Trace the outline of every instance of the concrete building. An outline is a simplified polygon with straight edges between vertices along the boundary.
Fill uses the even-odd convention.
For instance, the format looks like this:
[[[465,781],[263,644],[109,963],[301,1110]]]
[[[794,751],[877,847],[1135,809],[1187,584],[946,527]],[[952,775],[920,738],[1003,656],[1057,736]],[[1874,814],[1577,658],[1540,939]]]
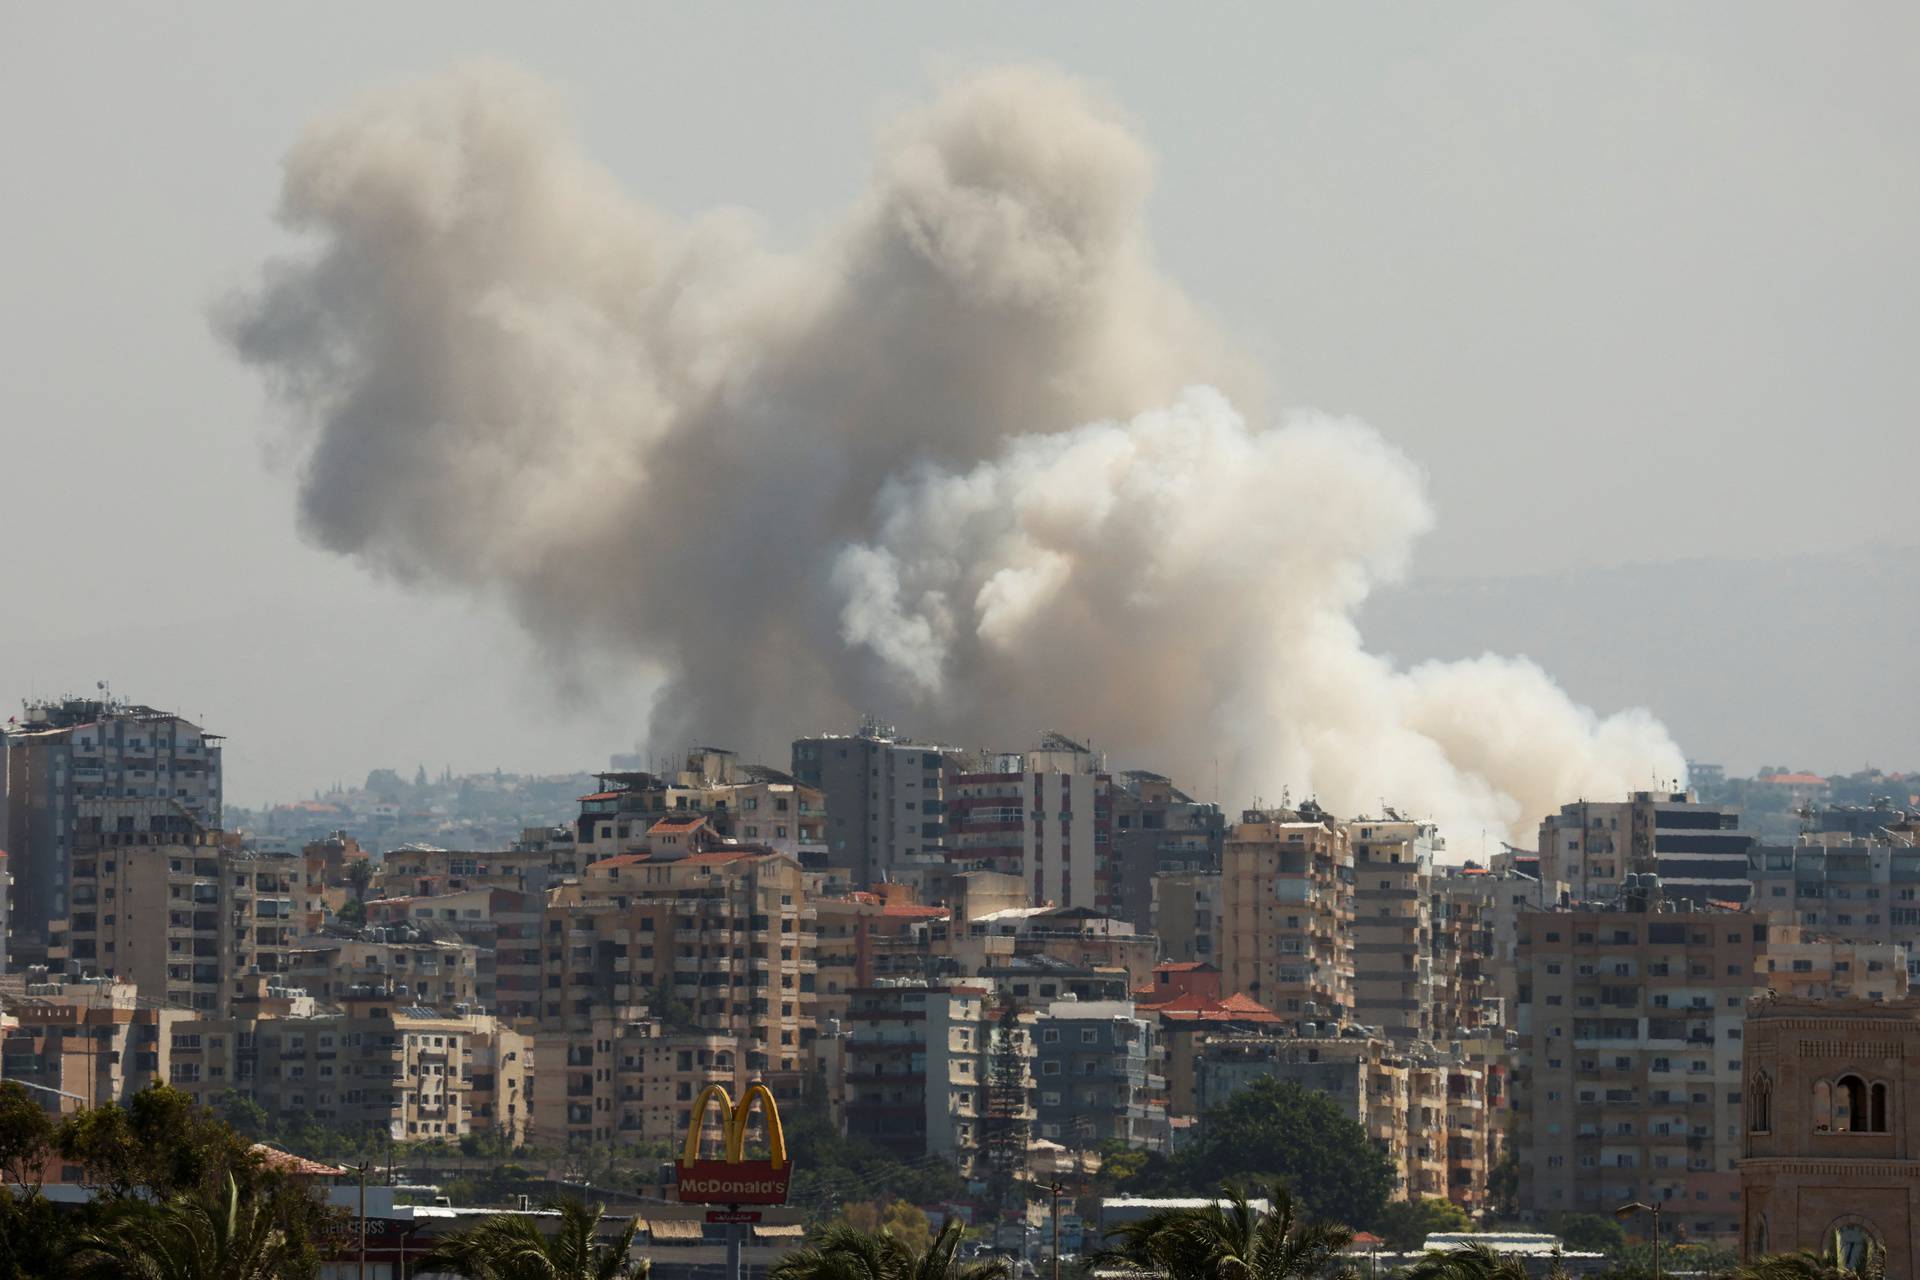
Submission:
[[[914,903],[904,884],[882,884],[882,892],[811,898],[816,930],[816,1019],[822,1027],[829,1019],[844,1019],[853,990],[872,988],[878,979],[917,978],[925,980],[940,976],[961,976],[960,966],[934,950],[933,933],[938,927],[943,938],[947,936],[948,910]]]
[[[757,1073],[749,1071],[741,1040],[733,1035],[699,1030],[669,1031],[659,1020],[620,1018],[611,1009],[601,1016],[570,1022],[562,1031],[539,1033],[533,1135],[540,1143],[577,1149],[611,1142],[674,1146],[681,1141],[690,1122],[692,1102],[707,1085],[719,1084],[737,1099]]]
[[[1258,1078],[1273,1077],[1329,1097],[1361,1125],[1390,1163],[1394,1176],[1393,1198],[1447,1198],[1474,1212],[1487,1205],[1488,1175],[1498,1157],[1501,1135],[1487,1069],[1421,1042],[1397,1043],[1377,1035],[1212,1035],[1196,1046],[1194,1069],[1198,1105],[1203,1110],[1219,1105]]]
[[[68,913],[72,844],[84,802],[131,798],[174,801],[202,827],[217,828],[222,824],[221,738],[176,715],[103,697],[27,703],[19,720],[0,727],[4,808],[0,813],[0,847],[8,850],[16,888],[8,950],[14,968],[45,960],[51,928]]]
[[[1354,857],[1348,829],[1310,803],[1299,810],[1248,811],[1228,834],[1223,847],[1221,967],[1225,992],[1246,994],[1278,1013],[1308,1020],[1337,1019],[1354,1005]]]
[[[1152,906],[1147,927],[1160,941],[1162,959],[1216,964],[1220,955],[1219,934],[1222,906],[1222,878],[1219,870],[1205,871],[1159,872],[1153,877]]]
[[[764,1079],[784,1104],[799,1099],[816,1027],[817,937],[800,867],[790,856],[734,849],[656,863],[639,855],[622,855],[590,864],[582,880],[549,891],[540,928],[539,1006],[536,1027],[544,1059],[547,1045],[594,1043],[612,1039],[601,1027],[669,1016],[655,996],[663,996],[673,1029],[727,1036],[749,1078]],[[619,1085],[609,1074],[584,1069],[567,1077],[568,1097],[590,1099],[593,1120],[569,1136],[590,1141],[609,1141],[615,1133]],[[510,976],[503,958],[501,982]]]
[[[601,791],[583,796],[572,853],[583,864],[621,854],[646,853],[665,858],[725,843],[751,844],[799,859],[825,858],[825,817],[823,792],[766,766],[742,764],[731,751],[708,747],[689,752],[683,769],[670,776],[633,772],[600,774]],[[709,839],[704,845],[663,837],[688,829],[680,826],[697,818]]]
[[[1113,811],[1111,874],[1114,913],[1143,932],[1153,930],[1156,913],[1155,888],[1159,875],[1217,872],[1226,823],[1218,805],[1195,801],[1166,777],[1143,770],[1128,770],[1115,776],[1112,795]]]
[[[338,1003],[357,990],[386,989],[403,1002],[449,1010],[486,1010],[480,973],[480,949],[472,943],[419,937],[416,930],[376,930],[358,938],[325,937],[289,949],[285,968],[288,984],[303,988],[324,1004]],[[403,932],[417,935],[409,941],[390,935]]]
[[[1390,812],[1387,818],[1357,817],[1346,823],[1352,849],[1354,876],[1353,944],[1354,976],[1352,1019],[1362,1025],[1379,1027],[1389,1037],[1400,1040],[1430,1039],[1435,1033],[1434,953],[1438,945],[1434,928],[1432,881],[1435,853],[1445,847],[1433,824],[1402,819]]]
[[[274,1115],[303,1115],[330,1129],[396,1141],[453,1140],[479,1130],[499,1129],[524,1138],[530,1111],[531,1045],[527,1037],[482,1014],[455,1015],[374,995],[349,998],[338,1012],[316,1011],[304,993],[272,987],[261,1000],[240,1002],[230,1016],[184,1020],[172,1027],[168,1081],[206,1104],[233,1090]]]
[[[1836,833],[1807,836],[1792,846],[1757,846],[1750,851],[1750,874],[1753,885],[1752,909],[1766,913],[1769,920],[1857,940],[1896,943],[1911,951],[1920,950],[1920,845],[1909,840]]]
[[[913,741],[889,727],[868,720],[851,735],[825,735],[796,740],[792,746],[792,776],[800,783],[824,794],[826,860],[850,868],[859,889],[896,876],[902,868],[939,855],[947,834],[946,772],[960,753],[954,748]]]
[[[1670,899],[1704,906],[1711,902],[1745,904],[1749,900],[1748,854],[1756,838],[1740,828],[1738,810],[1700,803],[1693,792],[1641,791],[1621,801],[1579,801],[1542,820],[1539,833],[1541,880],[1565,882],[1575,902],[1610,900],[1630,874],[1658,874]]]
[[[1884,1252],[1887,1276],[1913,1276],[1920,1267],[1915,1190],[1920,1183],[1920,1036],[1920,1000],[1883,1001],[1771,996],[1756,999],[1746,1013],[1743,1111],[1744,1152],[1738,1168],[1741,1248],[1745,1257],[1809,1249],[1824,1252],[1837,1233],[1852,1265],[1860,1263],[1868,1241]]]
[[[906,1161],[933,1155],[952,1157],[965,1175],[979,1174],[986,1148],[990,1090],[996,1051],[1008,1052],[1019,1065],[1021,1095],[1018,1117],[1031,1125],[1033,1118],[1033,1015],[1019,1014],[1009,1031],[1003,1024],[989,984],[965,981],[943,986],[907,980],[883,980],[872,988],[854,991],[843,1032],[846,1129],[849,1135],[871,1141]]]
[[[17,975],[0,989],[0,1004],[7,1016],[0,1052],[0,1078],[35,1086],[35,1097],[50,1109],[61,1113],[121,1101],[148,1085],[167,1078],[169,1042],[174,1026],[193,1015],[141,999],[133,983],[104,979],[48,981],[45,973]]]
[[[1666,1204],[1669,1222],[1692,1238],[1733,1241],[1742,1221],[1736,1160],[1742,1131],[1743,1026],[1747,1001],[1763,985],[1768,929],[1752,912],[1582,910],[1525,914],[1520,923],[1519,1054],[1515,1086],[1521,1207],[1534,1218],[1561,1212],[1603,1213],[1630,1201]]]
[[[1059,734],[1048,733],[1031,752],[996,754],[981,768],[951,767],[946,780],[949,818],[945,855],[950,862],[967,867],[1020,875],[1035,906],[1082,907],[1110,914],[1115,906],[1112,859],[1114,788],[1102,755]]]
[[[201,826],[176,800],[127,799],[77,801],[68,846],[70,880],[67,915],[49,929],[49,961],[80,973],[116,976],[133,981],[152,1000],[209,1014],[224,1013],[250,976],[284,973],[288,950],[300,926],[303,863],[293,857],[258,857],[240,848],[235,838]]]
[[[1165,1150],[1168,1144],[1167,1080],[1163,1072],[1163,1050],[1157,1039],[1157,1019],[1139,1015],[1131,1001],[1083,1001],[1067,999],[1053,1001],[1035,1022],[1038,1136],[1075,1149],[1090,1149],[1112,1140],[1138,1149]]]

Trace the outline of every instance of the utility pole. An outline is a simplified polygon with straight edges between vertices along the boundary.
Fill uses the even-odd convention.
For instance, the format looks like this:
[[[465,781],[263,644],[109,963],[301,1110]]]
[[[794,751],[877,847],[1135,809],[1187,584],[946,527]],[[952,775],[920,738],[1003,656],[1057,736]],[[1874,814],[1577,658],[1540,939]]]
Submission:
[[[1054,1280],[1060,1280],[1060,1178],[1054,1178],[1046,1188],[1054,1198]],[[1655,1276],[1655,1280],[1659,1280],[1659,1276]]]
[[[358,1169],[359,1175],[358,1197],[359,1201],[359,1223],[358,1274],[359,1280],[366,1280],[367,1252],[366,1182],[371,1159],[363,1157]]]

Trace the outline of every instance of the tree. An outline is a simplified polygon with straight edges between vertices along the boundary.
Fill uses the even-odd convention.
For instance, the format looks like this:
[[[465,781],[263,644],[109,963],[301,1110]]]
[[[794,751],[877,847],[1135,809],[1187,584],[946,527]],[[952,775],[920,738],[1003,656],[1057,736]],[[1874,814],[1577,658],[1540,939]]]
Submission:
[[[364,904],[375,872],[370,859],[360,858],[349,862],[346,868],[347,880],[353,891],[355,902]]]
[[[1524,1263],[1516,1257],[1503,1257],[1482,1244],[1468,1243],[1448,1251],[1429,1254],[1406,1272],[1406,1280],[1528,1280],[1528,1272]]]
[[[1568,1250],[1616,1255],[1626,1246],[1625,1230],[1616,1219],[1599,1215],[1566,1213],[1557,1216],[1552,1222],[1552,1228]]]
[[[0,1081],[0,1177],[8,1184],[25,1189],[37,1189],[41,1183],[45,1164],[53,1149],[53,1125],[46,1112],[30,1095],[28,1090],[17,1082]]]
[[[131,1199],[115,1206],[104,1228],[84,1234],[77,1245],[75,1271],[84,1280],[290,1280],[315,1273],[311,1258],[302,1258],[275,1224],[273,1212],[257,1198],[243,1195],[236,1179],[228,1173],[219,1192],[179,1195],[159,1206]]]
[[[1170,1280],[1315,1280],[1328,1270],[1354,1238],[1350,1229],[1332,1224],[1302,1222],[1297,1202],[1284,1186],[1276,1184],[1268,1190],[1269,1207],[1263,1212],[1255,1208],[1238,1184],[1222,1187],[1227,1203],[1194,1208],[1163,1209],[1109,1232],[1114,1244],[1100,1253],[1095,1263],[1144,1276],[1163,1276]]]
[[[0,1185],[0,1280],[42,1280],[62,1273],[73,1252],[73,1235],[79,1215],[69,1213],[49,1201],[36,1187],[18,1195],[10,1188]]]
[[[924,1251],[915,1251],[887,1231],[864,1231],[838,1223],[827,1227],[816,1242],[786,1255],[769,1273],[769,1280],[1005,1280],[1008,1268],[1002,1259],[962,1264],[956,1255],[965,1231],[959,1219],[949,1217]]]
[[[909,1201],[898,1199],[883,1205],[870,1201],[854,1202],[844,1206],[837,1223],[867,1233],[885,1232],[916,1254],[924,1253],[930,1246],[933,1234],[930,1220],[925,1212]]]
[[[1002,998],[992,1040],[982,1119],[983,1143],[988,1165],[992,1202],[1003,1205],[1010,1196],[1015,1174],[1026,1162],[1030,1131],[1027,1119],[1030,1076],[1019,1047],[1024,1033],[1018,1022],[1018,1009],[1010,994]]]
[[[1392,1249],[1403,1251],[1420,1249],[1429,1235],[1434,1233],[1471,1231],[1473,1226],[1471,1219],[1461,1207],[1446,1199],[1427,1198],[1415,1201],[1390,1201],[1374,1219],[1372,1230],[1381,1235]]]
[[[1872,1240],[1862,1241],[1857,1253],[1851,1255],[1840,1233],[1836,1230],[1828,1241],[1825,1250],[1772,1255],[1756,1259],[1733,1272],[1734,1280],[1886,1280],[1886,1252]]]
[[[1393,1183],[1393,1168],[1362,1128],[1329,1097],[1270,1077],[1262,1077],[1204,1114],[1193,1142],[1166,1163],[1162,1190],[1197,1195],[1228,1181],[1258,1185],[1279,1181],[1301,1199],[1306,1215],[1319,1220],[1355,1224],[1375,1221],[1385,1204]]]
[[[214,1114],[223,1122],[244,1136],[254,1141],[266,1141],[274,1132],[273,1120],[257,1102],[237,1090],[228,1090],[217,1098],[213,1105]]]
[[[171,1086],[155,1083],[133,1095],[125,1107],[112,1103],[78,1111],[64,1118],[55,1132],[55,1143],[62,1158],[81,1166],[86,1183],[118,1199],[144,1192],[159,1200],[186,1193],[215,1190],[223,1177],[232,1174],[245,1182],[256,1164],[245,1139],[211,1112]]]
[[[559,1213],[558,1229],[548,1235],[533,1217],[515,1214],[494,1216],[477,1225],[442,1238],[431,1255],[418,1265],[422,1272],[449,1271],[471,1280],[644,1280],[651,1268],[647,1260],[630,1257],[639,1222],[631,1219],[612,1245],[599,1245],[596,1234],[605,1206],[568,1199],[548,1203],[545,1207]]]

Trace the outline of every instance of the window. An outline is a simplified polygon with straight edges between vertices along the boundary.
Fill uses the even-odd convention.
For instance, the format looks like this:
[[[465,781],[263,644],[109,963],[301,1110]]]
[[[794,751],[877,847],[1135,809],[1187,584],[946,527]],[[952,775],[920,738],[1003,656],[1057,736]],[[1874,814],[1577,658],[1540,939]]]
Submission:
[[[1771,1128],[1771,1079],[1764,1071],[1754,1077],[1748,1091],[1749,1129],[1755,1133],[1769,1133]]]

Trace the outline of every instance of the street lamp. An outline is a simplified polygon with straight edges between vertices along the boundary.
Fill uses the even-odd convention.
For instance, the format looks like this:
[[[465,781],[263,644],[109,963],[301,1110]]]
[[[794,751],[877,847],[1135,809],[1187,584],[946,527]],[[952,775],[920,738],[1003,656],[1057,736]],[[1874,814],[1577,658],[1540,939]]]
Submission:
[[[1614,1217],[1623,1221],[1640,1212],[1651,1212],[1653,1219],[1653,1260],[1654,1280],[1661,1280],[1661,1253],[1660,1208],[1657,1203],[1652,1205],[1635,1201],[1614,1209]]]

